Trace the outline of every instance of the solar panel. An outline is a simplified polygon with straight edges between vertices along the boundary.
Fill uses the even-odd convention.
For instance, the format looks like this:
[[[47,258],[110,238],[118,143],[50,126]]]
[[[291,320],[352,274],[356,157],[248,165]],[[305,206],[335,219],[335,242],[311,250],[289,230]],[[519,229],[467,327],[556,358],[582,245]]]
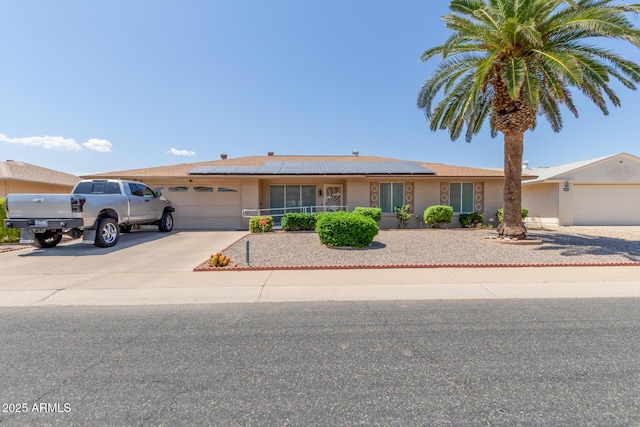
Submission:
[[[191,175],[395,175],[436,175],[433,171],[415,162],[406,161],[386,162],[369,162],[349,161],[345,162],[335,161],[290,162],[282,161],[267,161],[261,165],[249,166],[235,166],[231,165],[215,166],[200,166],[187,173]]]

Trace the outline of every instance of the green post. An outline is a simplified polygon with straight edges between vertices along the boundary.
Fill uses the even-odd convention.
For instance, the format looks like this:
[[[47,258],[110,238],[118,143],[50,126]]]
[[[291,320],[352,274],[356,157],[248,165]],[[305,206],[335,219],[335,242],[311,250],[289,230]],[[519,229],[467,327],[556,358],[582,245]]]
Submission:
[[[250,244],[248,239],[246,242],[246,262],[247,266],[250,266],[250,253],[249,248]]]

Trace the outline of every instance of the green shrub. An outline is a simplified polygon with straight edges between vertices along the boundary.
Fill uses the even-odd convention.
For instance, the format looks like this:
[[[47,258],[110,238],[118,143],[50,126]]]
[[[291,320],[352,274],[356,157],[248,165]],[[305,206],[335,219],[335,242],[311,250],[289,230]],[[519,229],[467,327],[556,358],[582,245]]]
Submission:
[[[364,207],[356,207],[353,212],[364,216],[372,218],[374,221],[378,222],[381,220],[382,216],[382,209],[380,208]]]
[[[482,213],[478,212],[472,213],[466,213],[460,214],[459,219],[461,226],[466,228],[471,227],[476,227],[480,224],[483,224],[483,217]]]
[[[0,197],[0,243],[5,243],[18,242],[20,238],[20,229],[4,229],[4,220],[6,216],[5,207],[5,199]]]
[[[249,225],[249,229],[251,233],[256,233],[269,232],[273,230],[274,221],[273,223],[273,217],[269,216],[256,216],[250,218]]]
[[[503,218],[503,208],[499,208],[496,213],[496,219],[498,222],[502,222]],[[521,214],[523,221],[528,215],[528,209],[526,208],[522,208],[521,210]]]
[[[430,207],[426,209],[423,215],[424,222],[428,223],[434,228],[441,228],[447,224],[452,222],[453,214],[453,208],[449,206],[440,205],[436,205]]]
[[[376,222],[372,218],[351,212],[340,212],[327,213],[319,216],[316,225],[316,231],[322,243],[328,246],[339,246],[362,247],[369,246],[372,242],[374,237],[378,234],[379,228]]]
[[[287,213],[282,217],[281,224],[283,230],[288,231],[310,230],[314,230],[315,228],[318,215],[317,213]]]
[[[408,221],[411,219],[411,215],[410,211],[411,209],[411,205],[402,205],[394,208],[398,222],[398,228],[402,229],[406,229]]]

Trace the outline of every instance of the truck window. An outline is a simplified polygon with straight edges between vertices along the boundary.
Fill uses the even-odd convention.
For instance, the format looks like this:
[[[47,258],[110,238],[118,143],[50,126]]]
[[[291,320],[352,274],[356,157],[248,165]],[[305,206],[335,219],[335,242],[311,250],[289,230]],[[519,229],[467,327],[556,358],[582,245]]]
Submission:
[[[137,184],[133,183],[129,183],[129,188],[130,186],[131,193],[133,196],[137,196],[141,197],[143,196],[142,189]]]
[[[151,198],[155,197],[155,193],[149,187],[142,185],[138,185],[141,189],[142,193],[144,197],[151,197]]]
[[[120,194],[120,187],[118,182],[107,182],[105,189],[105,194]]]
[[[81,182],[74,188],[73,193],[74,194],[91,194],[92,192],[93,183],[89,181],[90,182]]]

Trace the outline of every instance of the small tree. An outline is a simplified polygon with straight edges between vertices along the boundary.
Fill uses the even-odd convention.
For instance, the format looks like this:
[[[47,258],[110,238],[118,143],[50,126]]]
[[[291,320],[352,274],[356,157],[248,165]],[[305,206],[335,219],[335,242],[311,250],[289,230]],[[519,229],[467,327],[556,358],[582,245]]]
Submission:
[[[411,205],[403,205],[394,208],[398,222],[398,228],[403,229],[407,229],[407,224],[411,217],[410,211],[411,209]]]

